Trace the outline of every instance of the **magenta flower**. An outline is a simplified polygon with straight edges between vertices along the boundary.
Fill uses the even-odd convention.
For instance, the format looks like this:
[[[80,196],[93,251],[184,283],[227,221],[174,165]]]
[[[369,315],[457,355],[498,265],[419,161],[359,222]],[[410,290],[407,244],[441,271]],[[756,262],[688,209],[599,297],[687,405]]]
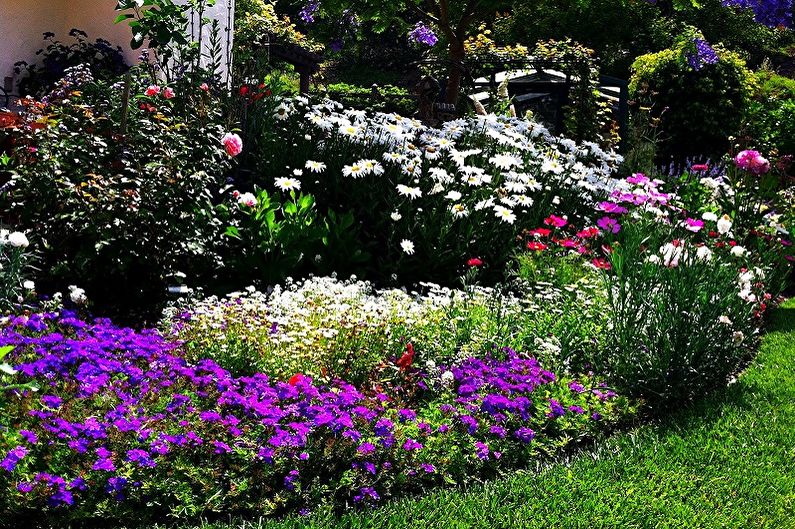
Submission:
[[[615,214],[624,214],[628,212],[626,208],[617,204],[613,202],[604,201],[598,204],[599,209],[606,213]]]
[[[761,175],[767,173],[770,169],[770,162],[765,158],[756,150],[744,150],[737,155],[734,160],[737,167],[750,172],[756,175]]]
[[[702,220],[698,219],[687,218],[685,221],[685,229],[692,232],[696,233],[700,231],[704,227],[704,223]]]
[[[606,216],[601,218],[597,221],[597,224],[604,232],[616,234],[620,231],[621,227],[619,223],[614,219],[610,217]]]

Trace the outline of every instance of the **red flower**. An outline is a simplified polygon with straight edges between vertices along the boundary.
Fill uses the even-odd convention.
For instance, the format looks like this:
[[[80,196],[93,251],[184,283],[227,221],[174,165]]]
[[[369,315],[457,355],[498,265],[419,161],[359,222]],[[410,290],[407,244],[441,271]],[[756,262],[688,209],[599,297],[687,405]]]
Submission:
[[[612,266],[606,259],[600,258],[595,258],[591,261],[595,268],[608,270],[612,268]]]
[[[546,237],[550,235],[551,232],[552,231],[546,228],[538,228],[528,231],[529,235],[534,236]]]
[[[555,215],[551,215],[544,220],[544,224],[549,225],[556,227],[563,227],[567,224],[567,220],[561,217]]]
[[[590,227],[592,228],[587,228],[576,233],[577,237],[586,239],[591,238],[599,234],[599,229],[595,227]]]
[[[239,92],[240,96],[245,97],[249,94],[249,87],[245,85],[244,85],[240,87]]]
[[[301,373],[299,372],[295,374],[288,380],[289,385],[293,386],[297,385],[300,381],[302,381],[305,376]]]
[[[694,164],[691,169],[694,171],[699,172],[704,172],[710,169],[708,164]]]
[[[396,363],[398,367],[402,370],[408,369],[412,364],[415,354],[413,346],[410,342],[406,344],[406,349],[407,349]]]
[[[535,241],[531,241],[527,243],[527,248],[532,251],[542,251],[546,249],[547,249],[547,245],[543,243]]]
[[[484,264],[482,260],[476,257],[472,258],[470,258],[467,262],[467,266],[472,267],[479,267],[483,265]]]

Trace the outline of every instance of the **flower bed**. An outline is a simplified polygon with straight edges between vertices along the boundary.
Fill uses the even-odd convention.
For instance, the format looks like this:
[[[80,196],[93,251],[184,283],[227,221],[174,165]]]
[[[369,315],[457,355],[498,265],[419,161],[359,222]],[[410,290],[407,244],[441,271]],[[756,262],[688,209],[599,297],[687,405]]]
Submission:
[[[595,436],[626,410],[627,402],[590,377],[562,378],[544,369],[535,359],[507,350],[427,371],[404,369],[405,382],[400,391],[389,394],[336,381],[328,385],[316,385],[311,378],[299,374],[279,383],[260,373],[237,379],[213,361],[185,362],[178,343],[168,341],[153,330],[138,332],[113,326],[108,320],[82,321],[69,311],[11,318],[3,325],[0,346],[13,346],[10,358],[18,381],[36,383],[39,391],[17,390],[7,393],[9,430],[3,434],[2,471],[8,479],[0,492],[0,504],[12,512],[43,509],[80,515],[122,516],[146,505],[150,512],[166,510],[194,515],[239,511],[275,511],[291,505],[311,505],[332,500],[347,503],[372,502],[397,490],[413,490],[431,484],[465,479],[555,453],[573,441]]]

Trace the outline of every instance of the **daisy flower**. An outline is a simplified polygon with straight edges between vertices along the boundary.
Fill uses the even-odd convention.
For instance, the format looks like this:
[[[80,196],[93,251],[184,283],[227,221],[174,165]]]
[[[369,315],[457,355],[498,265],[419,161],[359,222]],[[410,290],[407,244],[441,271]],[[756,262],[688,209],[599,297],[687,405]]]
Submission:
[[[459,192],[453,190],[448,192],[444,197],[455,202],[459,201],[463,195]]]
[[[300,190],[301,185],[300,181],[294,178],[284,177],[280,177],[275,179],[275,183],[276,187],[285,192],[296,190]]]
[[[413,255],[415,252],[415,247],[413,242],[409,240],[405,239],[401,241],[400,245],[403,252],[407,254],[408,255]]]
[[[326,168],[326,164],[322,162],[312,161],[313,160],[308,160],[305,165],[306,169],[313,173],[322,173]]]
[[[469,213],[465,205],[458,203],[451,206],[451,212],[455,218],[459,218],[466,217]]]
[[[343,176],[357,178],[364,176],[367,173],[364,167],[356,163],[352,164],[354,165],[344,166],[342,172]]]
[[[515,223],[516,216],[511,209],[499,205],[495,205],[493,209],[496,217],[502,221],[511,224]]]
[[[418,198],[422,196],[422,193],[419,187],[410,187],[403,184],[398,184],[396,187],[397,190],[401,195],[406,196],[412,199]]]

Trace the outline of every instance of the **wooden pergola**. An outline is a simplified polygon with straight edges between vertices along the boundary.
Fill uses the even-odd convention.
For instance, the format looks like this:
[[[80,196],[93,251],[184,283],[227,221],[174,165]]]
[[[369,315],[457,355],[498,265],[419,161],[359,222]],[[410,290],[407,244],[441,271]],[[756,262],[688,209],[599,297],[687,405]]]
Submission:
[[[294,66],[300,77],[300,84],[299,89],[300,93],[305,94],[309,92],[310,87],[311,77],[320,70],[320,65],[323,61],[323,56],[319,54],[306,49],[296,44],[282,42],[277,39],[276,36],[271,34],[268,39],[265,45],[271,58],[285,62]]]

